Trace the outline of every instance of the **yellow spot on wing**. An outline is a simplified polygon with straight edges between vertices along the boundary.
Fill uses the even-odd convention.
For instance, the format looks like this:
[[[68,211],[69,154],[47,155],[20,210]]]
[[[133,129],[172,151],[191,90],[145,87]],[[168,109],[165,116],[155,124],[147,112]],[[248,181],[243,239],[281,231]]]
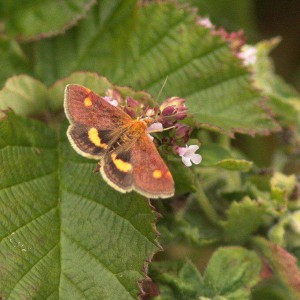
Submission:
[[[117,168],[119,170],[123,172],[127,172],[126,173],[132,170],[132,166],[131,164],[115,157],[117,156],[114,152],[111,156],[113,162]]]
[[[172,177],[171,173],[168,171],[166,174],[167,177]]]
[[[95,145],[102,148],[106,149],[108,146],[107,144],[103,143],[102,142],[100,137],[99,134],[98,130],[95,128],[90,128],[88,132],[88,136],[90,141]]]
[[[152,174],[155,179],[158,179],[162,177],[162,172],[159,170],[155,170],[155,172],[154,170]]]
[[[86,97],[84,100],[84,104],[87,108],[88,107],[92,105],[92,101],[90,97]]]

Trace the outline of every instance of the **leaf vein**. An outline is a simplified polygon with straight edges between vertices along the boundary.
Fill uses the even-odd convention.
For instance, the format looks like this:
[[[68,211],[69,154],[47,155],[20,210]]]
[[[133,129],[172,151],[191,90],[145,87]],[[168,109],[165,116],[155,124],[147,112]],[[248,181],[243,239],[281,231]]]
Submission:
[[[52,171],[52,172],[37,176],[38,177],[31,178],[27,180],[14,184],[7,186],[2,187],[0,188],[0,192],[6,189],[12,188],[22,184],[27,183],[43,178],[51,175],[55,173],[57,171]]]
[[[65,272],[62,272],[62,275],[73,285],[76,289],[77,290],[79,291],[81,295],[85,297],[85,295],[83,291],[78,287],[79,286],[75,284],[77,283],[75,283],[69,278]]]
[[[203,58],[208,55],[210,55],[215,52],[223,48],[223,47],[227,47],[227,45],[223,43],[214,48],[215,49],[210,49],[199,55],[195,56],[193,56],[188,60],[179,65],[174,68],[170,70],[167,70],[167,73],[165,73],[153,81],[141,87],[141,89],[147,90],[148,89],[162,80],[166,78],[166,76],[169,76],[169,78],[171,74],[176,72],[180,69],[186,66],[194,61],[194,60]]]
[[[131,291],[128,291],[125,285],[121,282],[113,271],[105,264],[101,261],[100,262],[99,258],[92,253],[83,245],[70,235],[63,231],[63,234],[68,238],[74,243],[81,248],[96,261],[110,273],[114,276],[121,286],[128,292],[130,296],[132,296],[130,292]]]
[[[46,252],[45,255],[44,255],[37,260],[39,261],[37,261],[23,274],[22,275],[20,279],[14,284],[7,298],[8,299],[9,299],[11,295],[14,291],[16,287],[29,272],[39,263],[45,258],[47,257],[45,256],[48,256],[51,251],[55,249],[58,244],[56,244]]]
[[[116,212],[107,206],[102,203],[98,202],[91,198],[89,198],[73,191],[67,190],[68,193],[76,195],[82,197],[82,198],[92,202],[98,205],[103,207],[103,208],[108,210],[123,220],[124,220],[136,231],[145,239],[149,241],[150,243],[156,247],[158,246],[151,240],[147,237],[136,227],[127,219]]]
[[[45,212],[44,212],[32,219],[27,222],[21,226],[15,229],[11,232],[5,236],[1,238],[0,242],[2,243],[4,240],[10,236],[11,236],[11,234],[23,228],[39,218],[44,216],[50,212],[54,209],[56,209],[56,205],[55,207],[52,207]]]

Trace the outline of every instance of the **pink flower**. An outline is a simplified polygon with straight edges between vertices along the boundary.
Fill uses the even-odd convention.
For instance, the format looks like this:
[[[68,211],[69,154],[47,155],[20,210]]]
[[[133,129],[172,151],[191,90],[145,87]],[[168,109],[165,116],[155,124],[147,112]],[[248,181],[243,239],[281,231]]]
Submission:
[[[178,147],[176,150],[180,157],[181,155],[182,161],[187,167],[193,166],[192,165],[192,163],[197,164],[199,164],[202,160],[202,156],[199,154],[194,153],[199,149],[199,146],[195,145],[185,146],[187,147]]]
[[[113,97],[108,96],[104,96],[103,99],[110,104],[114,106],[118,106],[118,101],[117,100],[112,98]]]

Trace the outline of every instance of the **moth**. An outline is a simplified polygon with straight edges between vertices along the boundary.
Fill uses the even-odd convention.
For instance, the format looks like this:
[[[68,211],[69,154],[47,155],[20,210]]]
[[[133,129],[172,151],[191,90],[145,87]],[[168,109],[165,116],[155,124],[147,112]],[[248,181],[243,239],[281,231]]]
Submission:
[[[81,155],[88,158],[99,160],[98,168],[104,180],[111,186],[118,191],[124,193],[134,190],[143,195],[150,198],[167,198],[174,195],[174,182],[171,174],[169,170],[154,144],[147,134],[148,119],[133,119],[119,107],[113,106],[104,99],[89,89],[80,85],[74,84],[66,85],[64,103],[65,113],[70,123],[67,132],[68,138],[73,148]]]

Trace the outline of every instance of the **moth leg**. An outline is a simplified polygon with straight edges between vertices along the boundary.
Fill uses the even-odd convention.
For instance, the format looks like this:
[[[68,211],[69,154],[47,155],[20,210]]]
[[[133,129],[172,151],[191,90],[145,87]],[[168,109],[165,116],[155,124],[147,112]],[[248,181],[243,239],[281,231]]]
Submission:
[[[99,161],[96,167],[93,171],[95,173],[99,173],[100,171],[101,166],[101,162]]]

